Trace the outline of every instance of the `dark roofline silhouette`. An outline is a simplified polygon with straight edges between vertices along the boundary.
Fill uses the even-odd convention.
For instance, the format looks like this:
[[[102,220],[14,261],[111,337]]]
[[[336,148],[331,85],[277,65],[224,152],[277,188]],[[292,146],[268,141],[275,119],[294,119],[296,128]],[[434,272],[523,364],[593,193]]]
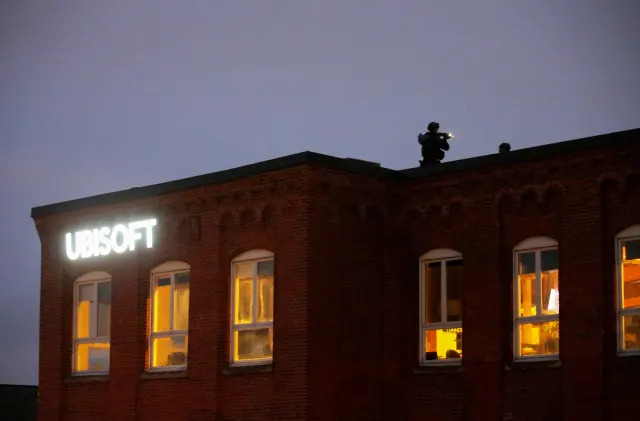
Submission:
[[[390,180],[412,179],[445,174],[504,164],[535,160],[547,157],[602,147],[609,147],[640,140],[640,128],[521,149],[503,153],[498,153],[443,163],[437,165],[399,170],[394,170],[382,167],[377,163],[350,158],[341,158],[309,151],[298,153],[217,172],[141,187],[133,188],[31,208],[31,218],[38,218],[58,213],[66,212],[92,206],[111,204],[175,192],[208,185],[222,183],[255,175],[302,165],[314,164],[344,171]]]

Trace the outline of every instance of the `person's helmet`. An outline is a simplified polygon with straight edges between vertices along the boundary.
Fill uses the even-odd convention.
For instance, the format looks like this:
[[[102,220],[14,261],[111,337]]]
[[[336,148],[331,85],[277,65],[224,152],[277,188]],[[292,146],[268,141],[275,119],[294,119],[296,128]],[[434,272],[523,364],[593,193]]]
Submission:
[[[428,129],[429,131],[433,131],[437,132],[439,128],[439,124],[436,122],[431,122],[430,124],[429,122]]]

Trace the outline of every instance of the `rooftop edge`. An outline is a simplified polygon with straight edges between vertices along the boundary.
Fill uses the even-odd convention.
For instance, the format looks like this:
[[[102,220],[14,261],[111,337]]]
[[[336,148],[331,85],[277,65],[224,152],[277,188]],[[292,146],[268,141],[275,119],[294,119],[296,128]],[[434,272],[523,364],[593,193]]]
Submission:
[[[411,168],[403,170],[394,170],[382,167],[377,163],[350,158],[343,158],[307,151],[220,171],[166,182],[96,195],[31,208],[31,218],[38,218],[88,207],[115,203],[175,192],[208,185],[226,182],[264,173],[307,164],[315,164],[336,169],[384,179],[412,179],[463,171],[481,167],[533,160],[572,152],[622,144],[635,140],[640,142],[640,128],[621,131],[515,150],[505,153],[498,153],[447,162],[435,166]]]

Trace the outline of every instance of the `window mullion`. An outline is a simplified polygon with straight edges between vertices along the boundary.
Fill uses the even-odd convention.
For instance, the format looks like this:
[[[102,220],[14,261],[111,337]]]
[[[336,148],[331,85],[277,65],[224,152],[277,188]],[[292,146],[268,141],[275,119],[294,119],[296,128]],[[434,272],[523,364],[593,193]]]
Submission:
[[[620,310],[624,309],[624,303],[623,301],[625,284],[624,286],[624,269],[623,260],[622,245],[622,241],[618,239],[617,246],[617,261],[619,281],[618,307]]]
[[[422,361],[424,357],[426,349],[425,328],[426,319],[425,300],[425,288],[426,276],[424,268],[425,262],[420,259],[419,263],[419,329],[420,327],[419,336],[420,340],[419,345],[418,355],[419,361]]]
[[[255,324],[257,321],[257,301],[258,293],[257,295],[258,283],[258,275],[257,271],[258,263],[253,261],[253,278],[252,285],[253,283],[252,294],[252,324]]]
[[[98,290],[97,286],[97,282],[93,282],[92,285],[93,288],[92,293],[92,300],[90,306],[90,315],[89,319],[90,327],[89,336],[94,339],[97,335],[97,290]]]
[[[542,314],[541,301],[542,303],[541,297],[542,293],[541,284],[541,251],[536,249],[535,256],[536,283],[536,316],[541,316]]]
[[[520,316],[521,294],[521,288],[520,273],[518,264],[519,260],[519,253],[515,253],[513,263],[513,282],[515,283],[513,300],[514,302],[514,314],[516,318]]]
[[[154,344],[153,342],[155,337],[154,333],[155,327],[155,305],[156,283],[156,275],[152,274],[151,276],[150,293],[150,307],[149,322],[150,328],[148,344],[149,353],[148,356],[148,366],[149,368],[153,367],[154,355]]]
[[[441,266],[441,322],[446,324],[447,320],[447,311],[446,307],[447,301],[447,284],[446,279],[447,275],[446,268],[446,264],[445,260],[440,262]]]
[[[232,330],[234,330],[236,325],[236,301],[237,297],[236,296],[237,292],[236,285],[236,267],[237,263],[232,263],[231,268],[231,283],[230,287],[231,291],[230,298],[230,307],[231,311],[230,318],[231,322]],[[233,337],[233,332],[232,335]]]
[[[174,328],[174,301],[175,277],[175,273],[171,273],[173,274],[170,274],[170,326],[169,332],[173,332]]]

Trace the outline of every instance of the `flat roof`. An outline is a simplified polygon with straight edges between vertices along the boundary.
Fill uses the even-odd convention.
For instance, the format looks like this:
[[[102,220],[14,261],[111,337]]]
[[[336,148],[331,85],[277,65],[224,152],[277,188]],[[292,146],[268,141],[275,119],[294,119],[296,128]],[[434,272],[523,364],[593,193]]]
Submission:
[[[614,146],[640,140],[640,128],[515,150],[505,153],[498,153],[442,163],[437,165],[399,170],[385,168],[376,163],[350,158],[341,158],[308,151],[285,156],[235,168],[157,184],[102,194],[31,208],[31,218],[38,218],[53,214],[66,212],[92,206],[111,204],[190,189],[207,185],[217,184],[268,172],[279,170],[306,164],[315,164],[344,171],[385,179],[412,179],[444,174],[498,165],[539,159],[547,157],[596,148]]]

